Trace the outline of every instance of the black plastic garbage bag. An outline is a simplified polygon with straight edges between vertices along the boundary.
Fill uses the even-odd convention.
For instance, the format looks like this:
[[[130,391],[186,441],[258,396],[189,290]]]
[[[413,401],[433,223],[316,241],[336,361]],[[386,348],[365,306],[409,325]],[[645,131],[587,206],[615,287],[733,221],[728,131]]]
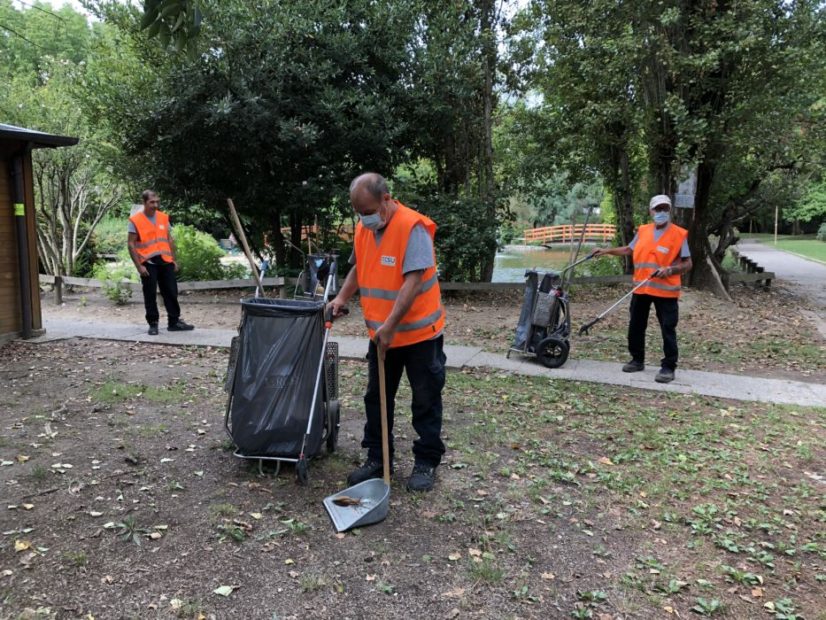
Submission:
[[[238,355],[234,369],[230,416],[232,438],[242,456],[266,456],[298,458],[306,431],[323,343],[324,303],[319,301],[268,299],[256,298],[242,301],[243,318],[239,332]],[[305,452],[308,457],[316,454],[320,448],[324,423],[324,394],[318,393],[312,423]]]

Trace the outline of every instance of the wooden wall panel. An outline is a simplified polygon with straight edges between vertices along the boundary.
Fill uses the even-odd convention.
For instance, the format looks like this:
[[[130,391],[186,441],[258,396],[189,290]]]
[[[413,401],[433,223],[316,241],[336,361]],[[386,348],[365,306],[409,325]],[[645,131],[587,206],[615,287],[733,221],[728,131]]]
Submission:
[[[10,161],[4,154],[0,159],[0,335],[17,332],[21,329],[17,247],[15,233],[14,211],[11,196]]]
[[[28,235],[29,265],[29,283],[31,294],[32,318],[32,329],[37,330],[42,329],[42,319],[40,293],[38,272],[39,268],[39,259],[36,232],[36,215],[33,188],[33,174],[31,152],[24,159],[24,180],[27,237]]]

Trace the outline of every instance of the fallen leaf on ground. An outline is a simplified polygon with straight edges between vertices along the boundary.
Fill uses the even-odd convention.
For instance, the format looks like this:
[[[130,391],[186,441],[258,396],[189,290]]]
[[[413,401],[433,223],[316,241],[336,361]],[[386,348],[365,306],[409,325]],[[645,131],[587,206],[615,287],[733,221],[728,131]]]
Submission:
[[[451,561],[457,561],[461,558],[461,554],[459,553],[453,553],[448,556],[448,559]]]
[[[334,504],[341,506],[354,506],[361,505],[361,499],[342,495],[343,496],[338,496],[332,500]]]
[[[599,457],[598,462],[605,465],[612,466],[614,465],[610,458],[606,457]]]
[[[34,507],[34,505],[29,503],[25,503],[21,505],[24,510],[32,510]]]
[[[235,590],[241,586],[235,586],[223,585],[213,590],[214,593],[224,597],[228,597]]]
[[[445,598],[460,598],[464,596],[465,592],[464,588],[457,587],[453,589],[445,592],[441,596]]]
[[[16,458],[16,459],[19,463],[23,463],[27,462],[30,458],[29,456],[20,454]]]
[[[543,580],[552,580],[556,579],[555,574],[549,572],[545,572],[540,575]]]
[[[762,598],[763,596],[763,589],[758,587],[752,589],[751,594],[754,598]]]
[[[32,547],[32,543],[27,540],[16,540],[14,544],[15,552],[21,552],[29,549]]]

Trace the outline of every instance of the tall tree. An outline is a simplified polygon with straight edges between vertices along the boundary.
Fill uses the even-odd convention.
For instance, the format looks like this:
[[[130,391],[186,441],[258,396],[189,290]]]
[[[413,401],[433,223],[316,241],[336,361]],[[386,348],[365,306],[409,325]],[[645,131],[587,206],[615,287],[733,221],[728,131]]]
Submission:
[[[140,30],[138,13],[105,6],[102,15],[122,27],[143,66],[126,65],[96,72],[93,103],[112,124],[112,128],[144,178],[152,181],[169,199],[200,204],[223,213],[227,196],[233,196],[258,231],[268,231],[283,265],[286,248],[280,237],[283,224],[290,226],[292,246],[300,245],[302,225],[332,219],[344,201],[333,200],[345,191],[350,178],[363,169],[391,170],[404,155],[400,138],[408,128],[394,113],[395,103],[407,86],[401,78],[410,31],[408,15],[395,4],[353,0],[334,5],[320,1],[296,1],[252,3],[242,2],[211,3],[198,40],[200,54],[194,59],[166,52]]]
[[[614,202],[620,244],[628,244],[633,237],[635,229],[634,205],[640,203],[641,167],[639,157],[642,110],[637,100],[637,70],[641,47],[634,25],[637,20],[634,3],[603,0],[585,3],[568,0],[538,0],[532,7],[544,43],[539,52],[536,84],[543,96],[544,109],[537,116],[546,123],[546,148],[556,152],[560,167],[575,180],[586,180],[597,171],[605,181]],[[626,261],[626,269],[630,269],[630,261]]]
[[[65,149],[43,149],[33,153],[33,168],[39,257],[46,272],[56,275],[76,275],[78,269],[91,267],[80,258],[89,253],[91,237],[95,227],[108,212],[120,203],[122,192],[108,171],[103,151],[109,150],[83,114],[73,91],[75,84],[82,81],[88,57],[95,35],[84,16],[67,7],[53,13],[38,5],[18,10],[0,0],[0,17],[15,24],[20,36],[0,38],[0,55],[6,62],[0,64],[0,72],[6,71],[6,88],[0,90],[0,116],[4,121],[49,132],[80,137],[80,145]]]
[[[559,126],[583,128],[577,134],[595,140],[596,161],[607,168],[604,173],[616,194],[611,163],[624,161],[599,148],[604,136],[626,136],[629,140],[614,141],[619,153],[633,156],[643,144],[648,179],[638,193],[673,193],[685,169],[696,169],[697,189],[690,221],[690,243],[696,264],[691,276],[693,284],[722,290],[718,274],[720,266],[710,245],[709,234],[734,212],[729,207],[744,200],[770,171],[796,166],[788,140],[800,143],[823,82],[824,9],[821,2],[805,1],[790,3],[766,0],[685,2],[678,0],[654,3],[628,1],[576,3],[565,0],[536,0],[553,64],[548,65],[543,80],[550,90],[549,104],[560,115]],[[743,188],[740,197],[732,193],[732,187]],[[627,110],[618,117],[605,111]]]

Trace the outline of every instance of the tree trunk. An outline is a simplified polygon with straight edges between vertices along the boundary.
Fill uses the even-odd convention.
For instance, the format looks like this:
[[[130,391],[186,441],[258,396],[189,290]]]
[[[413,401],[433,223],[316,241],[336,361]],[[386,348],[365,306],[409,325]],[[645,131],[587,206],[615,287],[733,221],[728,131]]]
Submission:
[[[693,287],[709,290],[714,294],[727,300],[732,301],[722,279],[722,266],[715,261],[708,239],[709,224],[708,219],[708,207],[711,188],[716,168],[714,164],[707,161],[699,164],[697,172],[697,187],[695,197],[694,217],[690,226],[688,238],[693,265],[689,280]]]
[[[276,265],[287,266],[287,254],[284,240],[284,236],[281,229],[282,225],[281,220],[281,212],[279,207],[273,206],[272,215],[270,222],[270,228],[272,236],[271,247],[274,249],[276,258]]]
[[[302,221],[301,214],[294,210],[290,214],[290,227],[291,241],[294,247],[291,247],[290,258],[289,263],[291,267],[302,267],[301,253],[304,249],[298,249],[302,247]]]
[[[482,0],[479,4],[481,24],[484,81],[482,94],[483,104],[483,124],[482,149],[478,173],[479,177],[480,197],[487,219],[496,220],[496,208],[495,185],[493,167],[492,118],[494,106],[494,73],[497,62],[496,37],[493,26],[495,8],[493,0]],[[495,240],[490,245],[490,249],[480,266],[479,279],[484,282],[491,282],[495,263],[496,245]]]

